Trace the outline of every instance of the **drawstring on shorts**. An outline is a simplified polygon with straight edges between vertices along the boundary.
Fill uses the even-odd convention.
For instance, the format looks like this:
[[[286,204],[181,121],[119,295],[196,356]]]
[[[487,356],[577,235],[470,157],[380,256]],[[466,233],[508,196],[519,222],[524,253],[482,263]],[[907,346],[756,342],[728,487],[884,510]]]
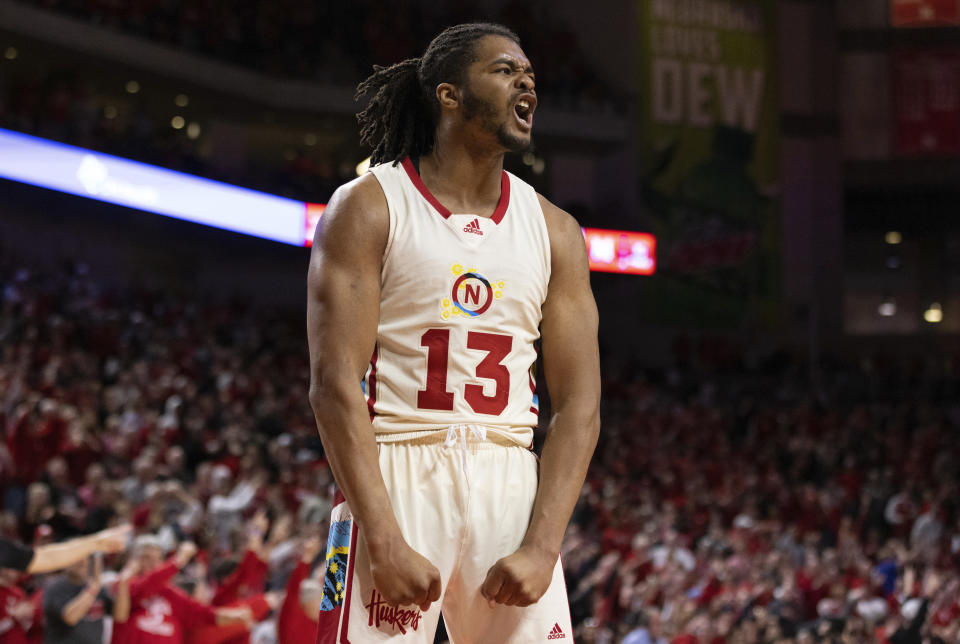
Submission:
[[[471,441],[484,442],[487,438],[487,430],[484,426],[456,424],[449,427],[443,445],[444,448],[459,447],[462,464],[468,487],[470,483],[470,467],[468,455],[468,448],[467,437],[469,433]]]

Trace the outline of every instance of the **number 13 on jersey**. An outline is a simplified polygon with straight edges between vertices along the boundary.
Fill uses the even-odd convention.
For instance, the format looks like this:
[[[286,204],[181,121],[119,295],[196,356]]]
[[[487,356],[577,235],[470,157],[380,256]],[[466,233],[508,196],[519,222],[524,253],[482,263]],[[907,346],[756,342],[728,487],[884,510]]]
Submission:
[[[513,337],[505,335],[471,331],[467,335],[467,349],[487,352],[475,368],[475,377],[495,382],[495,389],[492,395],[484,394],[483,385],[471,383],[465,384],[463,395],[466,402],[478,414],[499,415],[507,408],[510,386],[510,372],[502,362],[509,354],[512,348]],[[427,372],[425,388],[419,391],[417,397],[418,408],[423,409],[450,411],[454,409],[454,393],[447,390],[447,381],[450,341],[450,329],[429,329],[421,336],[421,346],[427,348]]]

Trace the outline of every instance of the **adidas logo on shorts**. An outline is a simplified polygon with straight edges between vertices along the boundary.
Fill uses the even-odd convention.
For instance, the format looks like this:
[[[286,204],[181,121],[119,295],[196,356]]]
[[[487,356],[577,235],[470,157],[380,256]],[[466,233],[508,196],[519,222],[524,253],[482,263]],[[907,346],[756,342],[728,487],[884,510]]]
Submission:
[[[554,626],[548,635],[546,639],[551,640],[562,639],[566,637],[565,633],[562,630],[556,622]]]
[[[475,218],[463,228],[463,231],[466,232],[480,235],[482,236],[484,234],[481,229],[478,220]]]

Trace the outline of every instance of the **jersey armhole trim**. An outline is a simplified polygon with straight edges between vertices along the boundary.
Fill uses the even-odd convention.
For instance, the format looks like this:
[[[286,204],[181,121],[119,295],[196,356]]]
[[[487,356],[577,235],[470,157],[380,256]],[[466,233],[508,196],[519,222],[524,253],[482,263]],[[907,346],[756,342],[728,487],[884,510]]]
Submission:
[[[388,237],[381,259],[381,287],[383,283],[384,272],[386,268],[387,261],[391,251],[395,239],[397,222],[394,212],[394,208],[389,191],[383,180],[378,173],[371,170],[371,174],[375,177],[384,195],[385,200],[387,204],[388,226]]]
[[[539,193],[533,190],[534,198],[539,212],[538,222],[541,227],[544,242],[545,272],[545,285],[546,291],[544,294],[544,301],[549,290],[549,284],[552,274],[552,251],[550,231]]]

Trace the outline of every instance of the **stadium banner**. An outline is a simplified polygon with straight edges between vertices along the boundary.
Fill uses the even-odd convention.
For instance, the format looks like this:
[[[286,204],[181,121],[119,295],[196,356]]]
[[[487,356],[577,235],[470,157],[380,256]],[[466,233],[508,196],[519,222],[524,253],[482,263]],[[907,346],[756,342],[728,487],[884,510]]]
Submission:
[[[960,0],[891,0],[890,6],[891,26],[896,27],[923,27],[960,25]]]
[[[935,50],[906,50],[894,51],[891,56],[894,103],[895,141],[895,154],[902,157],[960,157],[960,51],[949,49]]]
[[[587,228],[582,228],[588,254],[589,267],[591,271],[640,275],[654,275],[656,268],[656,241],[653,235],[637,232]]]
[[[657,286],[645,291],[644,322],[717,328],[775,326],[780,318],[780,226],[777,194],[779,174],[779,112],[777,83],[776,0],[638,0],[640,39],[640,114],[639,153],[644,220],[658,240]]]

